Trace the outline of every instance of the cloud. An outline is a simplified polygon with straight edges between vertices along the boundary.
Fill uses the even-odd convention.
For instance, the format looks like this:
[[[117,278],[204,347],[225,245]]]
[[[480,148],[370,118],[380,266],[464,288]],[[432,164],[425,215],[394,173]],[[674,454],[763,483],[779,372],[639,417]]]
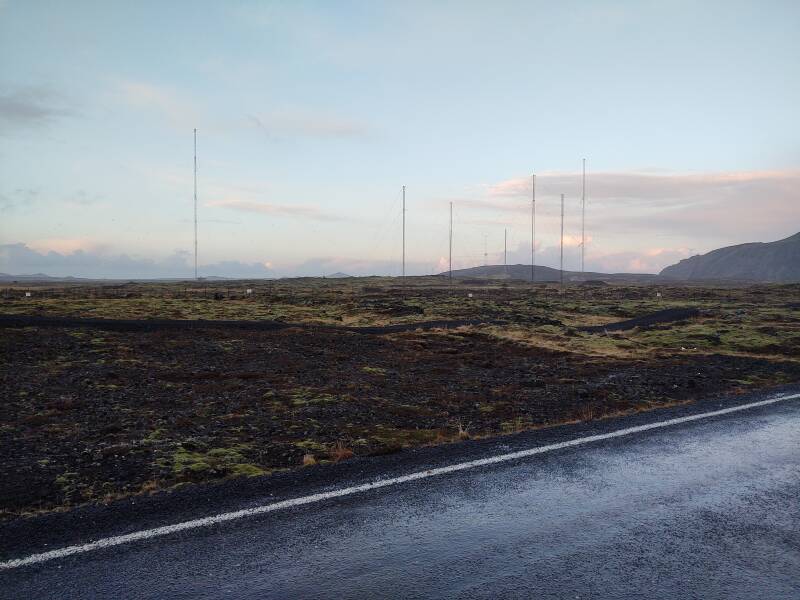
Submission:
[[[135,279],[158,278],[193,278],[192,254],[182,249],[160,259],[144,258],[113,252],[106,246],[79,239],[65,240],[42,240],[28,245],[21,243],[0,245],[0,272],[18,275],[40,273],[55,276],[71,276],[93,278]],[[299,263],[276,266],[269,259],[258,262],[224,261],[200,264],[200,275],[239,278],[255,278],[289,276],[320,276],[340,272],[356,276],[381,275],[399,275],[400,266],[398,260],[365,259],[341,257],[314,257]],[[694,253],[689,248],[649,248],[640,252],[594,253],[587,258],[586,270],[600,272],[628,272],[657,273],[662,268]],[[448,267],[447,258],[442,256],[429,262],[409,261],[406,266],[408,275],[418,275],[445,272]],[[539,244],[537,248],[537,264],[558,268],[561,249],[556,245],[547,246]],[[530,250],[527,244],[521,243],[509,249],[508,258],[509,264],[530,264]],[[564,269],[576,271],[579,267],[579,247],[565,246]],[[465,268],[477,265],[473,259],[454,256],[453,269]],[[492,252],[491,263],[502,261],[502,253]]]
[[[0,193],[0,213],[3,213],[29,209],[36,203],[39,195],[39,190],[32,188],[18,188],[5,194]]]
[[[91,194],[84,190],[80,189],[70,195],[65,199],[65,203],[70,206],[76,208],[84,208],[98,205],[104,198],[98,194]]]
[[[17,275],[41,273],[53,276],[72,276],[90,278],[193,278],[193,269],[190,252],[176,251],[171,255],[159,260],[112,253],[105,248],[76,240],[43,240],[37,244],[37,249],[22,243],[0,245],[0,271]],[[268,261],[249,263],[237,261],[224,261],[200,265],[201,276],[251,277],[260,278],[273,276],[274,272],[268,266]]]
[[[369,129],[362,123],[344,118],[327,115],[297,112],[278,112],[267,115],[248,115],[248,119],[252,125],[271,137],[301,137],[330,139],[341,138],[359,138],[366,137],[369,133]]]
[[[587,182],[587,228],[601,244],[613,239],[618,246],[623,241],[632,247],[640,245],[642,237],[670,238],[673,243],[684,243],[708,250],[725,245],[757,240],[777,239],[796,232],[799,206],[800,170],[789,169],[780,171],[713,172],[707,173],[590,173]],[[531,177],[521,177],[486,186],[483,196],[458,201],[458,208],[474,213],[464,221],[479,224],[518,223],[530,215]],[[544,231],[552,230],[558,219],[560,193],[566,193],[567,230],[573,233],[580,214],[580,173],[544,173],[536,177],[537,214]]]
[[[162,278],[193,278],[193,257],[188,251],[179,250],[161,259],[144,258],[121,253],[114,253],[106,246],[90,244],[87,240],[41,240],[36,244],[37,248],[21,243],[0,245],[0,272],[18,275],[42,273],[52,276],[72,276],[88,278],[133,279]],[[200,276],[213,276],[237,278],[258,278],[288,276],[319,276],[342,272],[355,275],[399,274],[399,262],[391,260],[354,259],[341,257],[314,257],[296,264],[285,264],[278,268],[270,259],[249,263],[234,260],[200,264]],[[435,261],[428,263],[408,261],[407,269],[408,274],[427,274],[437,272]]]
[[[57,94],[45,87],[26,87],[11,91],[0,91],[0,133],[25,128],[35,128],[51,124],[58,118],[73,114],[71,110],[67,109],[62,98]]]
[[[202,114],[197,102],[190,98],[178,88],[142,81],[126,80],[117,83],[113,91],[114,99],[134,108],[162,116],[174,127],[183,130],[190,129],[202,122],[205,128],[220,131],[239,131],[243,129],[255,129],[271,138],[355,139],[369,137],[370,129],[362,122],[344,117],[329,114],[299,110],[277,110],[265,113],[247,113],[243,119],[240,115],[212,118]]]
[[[219,207],[226,208],[242,212],[306,219],[325,221],[334,221],[342,219],[338,216],[330,213],[325,213],[318,208],[313,206],[295,205],[284,205],[233,198],[211,201],[204,204],[208,207]]]
[[[146,82],[128,80],[120,82],[117,86],[115,92],[125,103],[132,107],[153,112],[164,117],[175,127],[183,130],[193,127],[199,120],[198,111],[193,103],[187,99],[176,89],[166,86],[162,86]]]
[[[596,201],[620,200],[651,201],[660,204],[703,198],[709,194],[732,193],[766,187],[786,191],[792,189],[800,180],[800,171],[796,170],[772,171],[719,172],[703,173],[677,173],[611,172],[589,173],[587,179],[587,196]],[[537,197],[558,197],[561,192],[575,198],[580,192],[580,173],[543,173],[536,176]],[[531,198],[532,185],[530,176],[507,180],[488,186],[488,198]]]
[[[664,267],[693,254],[692,249],[680,247],[674,248],[657,248],[653,247],[635,251],[610,252],[594,249],[586,254],[585,270],[590,272],[611,273],[657,273]],[[560,248],[557,242],[547,245],[537,244],[536,259],[537,264],[558,269],[560,262]],[[565,235],[564,260],[564,270],[580,271],[580,239],[577,237],[567,240]],[[508,259],[510,264],[530,264],[530,244],[521,243],[509,250]],[[502,262],[502,254],[495,253]],[[591,240],[587,238],[587,247]]]
[[[329,275],[337,272],[341,272],[355,276],[386,275],[399,275],[401,267],[398,260],[361,259],[342,257],[315,257],[281,270],[283,274],[291,276],[316,276]],[[438,273],[436,261],[434,259],[429,263],[418,261],[406,261],[406,272],[410,275],[418,275]]]
[[[27,213],[34,209],[40,209],[48,205],[48,195],[37,188],[18,188],[7,192],[0,192],[0,213]],[[63,197],[58,201],[72,210],[82,210],[99,205],[104,200],[103,196],[89,193],[83,190],[79,190]]]
[[[687,248],[650,248],[640,252],[623,252],[603,254],[596,254],[587,259],[586,269],[599,272],[621,273],[625,272],[636,273],[657,273],[666,266],[673,264],[684,258],[686,258],[692,254],[691,250]]]
[[[53,253],[64,254],[73,254],[80,251],[87,252],[92,252],[101,250],[102,246],[87,238],[47,238],[28,243],[29,248],[41,254]]]

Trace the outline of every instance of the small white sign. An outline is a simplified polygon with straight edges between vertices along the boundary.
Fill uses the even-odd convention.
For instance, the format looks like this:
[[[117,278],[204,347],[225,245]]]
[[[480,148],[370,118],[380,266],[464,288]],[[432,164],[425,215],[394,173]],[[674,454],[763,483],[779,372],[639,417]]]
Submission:
[[[31,292],[25,292],[25,297],[31,297]]]
[[[247,290],[246,288],[246,294],[252,294],[253,289],[248,288]]]

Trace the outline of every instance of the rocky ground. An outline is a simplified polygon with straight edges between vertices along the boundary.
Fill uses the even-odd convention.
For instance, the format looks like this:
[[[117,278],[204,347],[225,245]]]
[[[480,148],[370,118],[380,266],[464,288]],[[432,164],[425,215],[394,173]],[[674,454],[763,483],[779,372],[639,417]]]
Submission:
[[[528,297],[492,300],[493,310],[473,310],[471,314],[433,313],[435,317],[507,318],[510,323],[378,334],[301,328],[261,331],[204,328],[189,330],[106,331],[79,327],[9,327],[0,329],[0,441],[4,456],[0,469],[0,506],[4,518],[234,476],[254,476],[320,462],[346,460],[349,456],[397,452],[407,447],[510,432],[689,401],[699,398],[800,380],[800,363],[797,359],[797,311],[777,296],[776,303],[759,308],[775,317],[760,334],[768,341],[751,353],[737,347],[750,322],[735,311],[755,311],[740,299],[717,314],[625,334],[592,334],[576,331],[572,325],[613,321],[622,303],[611,299],[582,312],[569,306],[521,305]],[[417,306],[423,304],[387,294],[384,301],[392,306]],[[427,321],[432,312],[423,305],[416,318]]]

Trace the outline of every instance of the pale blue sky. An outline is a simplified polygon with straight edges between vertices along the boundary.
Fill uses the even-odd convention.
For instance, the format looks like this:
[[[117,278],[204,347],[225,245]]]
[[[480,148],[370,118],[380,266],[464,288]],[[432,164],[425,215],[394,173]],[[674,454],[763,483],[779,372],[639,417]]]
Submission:
[[[186,253],[192,248],[192,127],[199,129],[200,262],[206,274],[394,273],[398,272],[400,185],[408,185],[408,256],[412,273],[439,271],[447,254],[447,202],[456,205],[456,267],[483,263],[484,236],[489,236],[490,261],[497,262],[507,227],[514,261],[528,261],[529,231],[528,176],[538,172],[540,261],[554,266],[557,243],[557,197],[567,193],[568,268],[576,268],[580,158],[589,160],[587,269],[652,271],[689,254],[732,243],[781,238],[800,230],[797,185],[800,181],[800,4],[793,2],[187,2],[55,2],[0,0],[0,264],[0,271],[103,276],[189,275]]]

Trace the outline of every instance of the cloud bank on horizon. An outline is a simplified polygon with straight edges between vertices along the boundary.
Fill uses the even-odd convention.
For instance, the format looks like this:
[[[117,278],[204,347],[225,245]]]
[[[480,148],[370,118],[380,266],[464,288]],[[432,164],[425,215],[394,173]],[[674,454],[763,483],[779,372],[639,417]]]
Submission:
[[[666,3],[600,2],[561,5],[509,2],[502,11],[488,5],[411,3],[203,4],[187,15],[179,6],[143,3],[127,7],[76,3],[68,7],[10,1],[0,6],[0,272],[99,277],[189,277],[192,273],[192,128],[199,129],[200,273],[234,277],[319,275],[342,271],[356,275],[400,273],[400,185],[408,185],[407,272],[421,274],[446,271],[449,202],[455,207],[454,269],[501,261],[504,230],[509,232],[509,262],[530,263],[530,172],[537,172],[537,263],[558,267],[559,195],[566,194],[565,268],[576,269],[580,250],[580,158],[588,157],[586,270],[613,272],[654,272],[682,258],[730,244],[781,239],[800,230],[800,77],[799,4]]]

